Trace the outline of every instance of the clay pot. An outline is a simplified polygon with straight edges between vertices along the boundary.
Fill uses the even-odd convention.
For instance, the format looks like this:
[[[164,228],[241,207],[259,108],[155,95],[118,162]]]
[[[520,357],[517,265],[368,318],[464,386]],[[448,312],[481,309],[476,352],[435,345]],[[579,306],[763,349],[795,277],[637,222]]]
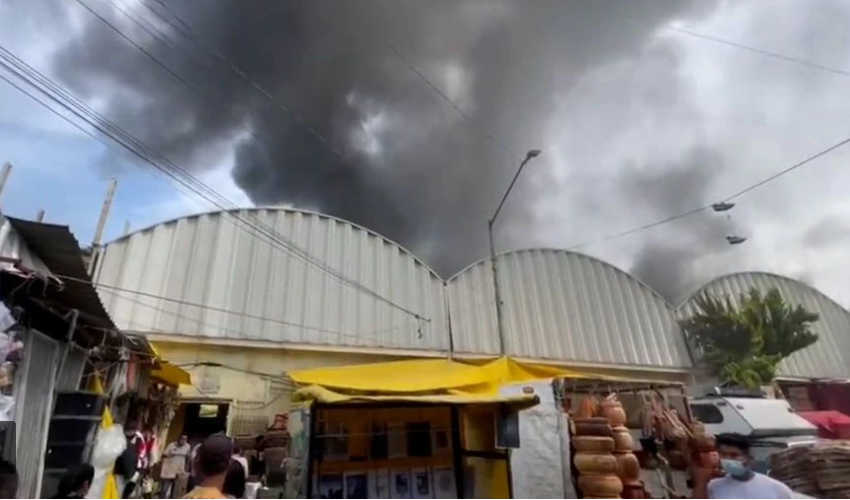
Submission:
[[[710,435],[702,435],[694,437],[694,445],[698,451],[711,451],[715,450],[716,446],[716,440],[714,436]]]
[[[634,445],[633,439],[628,429],[623,426],[619,426],[612,429],[613,437],[615,441],[615,451],[622,452],[629,452],[633,451]]]
[[[614,439],[610,437],[598,436],[574,436],[572,441],[573,445],[577,452],[592,453],[611,453],[614,449]]]
[[[612,427],[623,426],[626,422],[626,414],[620,402],[616,400],[607,399],[600,404],[600,414],[608,420]]]
[[[629,452],[630,453],[618,453],[614,455],[617,463],[617,474],[623,481],[640,479],[640,465],[638,459],[633,453]]]
[[[594,396],[586,396],[580,401],[576,416],[579,418],[591,418],[597,413],[599,404],[597,398]]]
[[[592,419],[581,419],[581,421],[577,420],[573,422],[573,435],[580,435],[607,436],[612,436],[612,430],[606,419],[602,418],[598,418],[603,422],[589,422],[590,420],[598,420],[594,418]]]
[[[639,499],[648,498],[643,482],[639,480],[633,481],[624,481],[623,492],[622,490],[621,498],[628,499]]]
[[[576,453],[573,458],[576,469],[582,474],[598,475],[611,474],[617,474],[619,465],[617,459],[614,455],[607,453]]]
[[[623,488],[623,484],[618,476],[611,474],[603,475],[580,475],[578,479],[578,485],[584,497],[604,498],[602,497],[613,498],[619,496]]]
[[[720,458],[717,451],[704,451],[699,453],[698,458],[698,462],[700,467],[713,469],[719,466],[720,462]]]

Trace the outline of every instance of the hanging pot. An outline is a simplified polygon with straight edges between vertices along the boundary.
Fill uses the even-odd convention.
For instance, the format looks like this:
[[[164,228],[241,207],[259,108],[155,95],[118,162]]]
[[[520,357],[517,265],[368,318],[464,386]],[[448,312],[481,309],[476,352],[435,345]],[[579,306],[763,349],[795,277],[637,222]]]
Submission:
[[[634,448],[634,444],[632,436],[628,429],[623,426],[619,426],[612,429],[613,437],[615,441],[615,451],[622,452],[631,452]]]
[[[615,399],[605,399],[600,405],[600,414],[608,420],[612,427],[623,426],[626,422],[626,414],[620,402]]]
[[[626,453],[616,453],[614,456],[617,463],[617,474],[623,481],[636,480],[640,478],[640,465],[636,456],[632,452]]]
[[[613,474],[618,474],[618,462],[616,457],[609,453],[589,453],[581,452],[574,455],[574,463],[577,470],[582,474],[596,475]]]
[[[603,475],[580,475],[578,479],[578,485],[584,497],[603,498],[601,497],[613,498],[619,496],[623,488],[623,484],[618,476],[611,474]]]
[[[614,449],[614,439],[610,437],[598,436],[573,436],[573,445],[577,452],[594,453],[611,453]]]
[[[576,413],[576,418],[591,418],[597,413],[599,404],[597,398],[591,395],[586,395],[588,396],[583,397],[579,404],[579,407]]]

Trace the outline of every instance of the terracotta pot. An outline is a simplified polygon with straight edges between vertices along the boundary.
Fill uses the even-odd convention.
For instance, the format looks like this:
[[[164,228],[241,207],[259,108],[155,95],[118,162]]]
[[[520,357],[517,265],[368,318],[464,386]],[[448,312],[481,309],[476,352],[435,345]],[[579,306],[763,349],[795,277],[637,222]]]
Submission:
[[[597,398],[594,396],[585,396],[579,403],[579,407],[575,415],[579,418],[591,418],[597,413],[599,404]]]
[[[640,479],[640,465],[637,458],[634,454],[629,452],[630,453],[618,453],[614,455],[617,463],[617,474],[623,481]]]
[[[618,474],[618,463],[617,459],[614,455],[607,453],[585,453],[581,452],[575,454],[573,458],[576,469],[582,474],[596,475],[613,474]]]
[[[634,443],[631,434],[627,428],[623,426],[619,426],[612,429],[613,437],[615,441],[615,451],[622,452],[631,452],[634,448]]]
[[[642,481],[637,481],[625,482],[621,496],[621,498],[628,499],[639,499],[648,498],[645,488]]]
[[[601,436],[612,436],[612,431],[611,427],[604,418],[605,423],[585,423],[575,422],[573,428],[573,434],[576,435]]]
[[[571,420],[577,424],[600,424],[609,425],[608,420],[604,417],[591,417],[587,418],[574,418]]]
[[[701,436],[696,436],[694,439],[694,444],[698,451],[711,451],[715,450],[716,446],[716,440],[714,436],[710,435],[703,435]]]
[[[626,423],[626,414],[620,402],[616,400],[604,400],[600,406],[600,414],[605,417],[613,427],[622,426]]]
[[[717,451],[705,451],[699,453],[698,458],[698,462],[701,468],[709,468],[713,469],[719,466],[720,462],[720,458]]]
[[[614,439],[610,437],[598,436],[574,436],[572,441],[573,445],[577,452],[594,453],[611,453],[614,449]]]
[[[618,476],[610,474],[604,475],[580,475],[578,479],[578,485],[584,497],[593,497],[597,498],[606,497],[610,498],[619,496],[623,488],[623,484]]]

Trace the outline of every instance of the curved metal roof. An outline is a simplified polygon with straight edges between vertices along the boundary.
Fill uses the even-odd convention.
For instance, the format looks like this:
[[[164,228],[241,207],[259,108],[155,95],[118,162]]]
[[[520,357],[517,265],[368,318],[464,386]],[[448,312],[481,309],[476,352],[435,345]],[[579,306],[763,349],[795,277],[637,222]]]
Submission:
[[[279,247],[237,219],[221,211],[183,217],[134,232],[105,245],[97,270],[98,289],[118,325],[126,330],[206,337],[337,346],[398,348],[446,352],[449,348],[447,312],[441,278],[429,267],[398,244],[350,222],[317,213],[286,208],[253,208],[238,211],[242,220],[257,221],[348,280],[355,281],[430,321],[423,321],[349,285],[334,276]],[[144,291],[145,296],[118,290]]]
[[[810,311],[818,313],[820,317],[811,329],[819,335],[819,340],[814,344],[791,355],[782,362],[779,368],[779,375],[793,377],[816,378],[834,377],[850,378],[850,313],[835,301],[816,289],[800,281],[779,275],[765,272],[741,272],[721,276],[707,283],[694,293],[677,308],[678,316],[684,317],[695,312],[695,298],[705,292],[718,296],[729,296],[737,305],[739,295],[755,288],[765,293],[772,288],[777,288],[784,299],[791,305],[801,305]]]
[[[652,367],[660,369],[678,369],[690,367],[691,361],[682,335],[671,308],[660,294],[627,273],[598,259],[567,250],[547,249],[529,249],[504,253],[496,256],[503,306],[506,352],[512,356],[582,362],[604,365]],[[447,288],[455,351],[497,354],[498,344],[492,270],[489,258],[471,265],[448,280]]]

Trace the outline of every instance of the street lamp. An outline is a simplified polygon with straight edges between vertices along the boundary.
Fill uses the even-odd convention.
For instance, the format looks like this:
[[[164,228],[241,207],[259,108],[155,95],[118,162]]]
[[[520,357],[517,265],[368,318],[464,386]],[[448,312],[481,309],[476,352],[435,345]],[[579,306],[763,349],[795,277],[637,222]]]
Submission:
[[[528,162],[541,154],[541,150],[537,149],[533,149],[528,151],[525,157],[520,164],[518,169],[502,198],[495,212],[488,222],[489,241],[492,271],[493,277],[497,319],[497,327],[499,338],[500,354],[504,355],[505,351],[504,338],[504,330],[502,316],[502,308],[496,262],[496,255],[494,242],[493,229],[494,224],[506,200],[523,169]]]

